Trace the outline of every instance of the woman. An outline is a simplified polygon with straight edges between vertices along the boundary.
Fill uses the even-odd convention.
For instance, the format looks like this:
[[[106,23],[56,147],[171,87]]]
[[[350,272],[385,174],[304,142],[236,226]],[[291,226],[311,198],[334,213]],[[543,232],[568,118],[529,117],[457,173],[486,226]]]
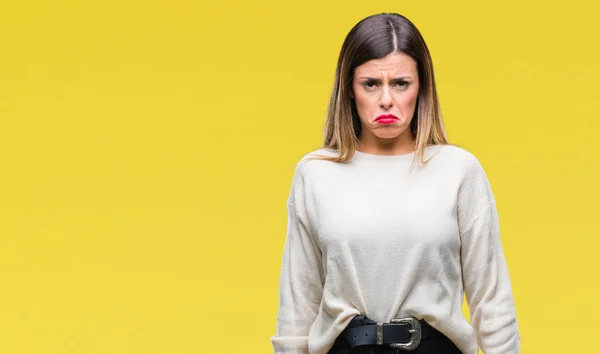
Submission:
[[[340,53],[326,122],[324,147],[306,155],[296,166],[288,201],[288,226],[280,276],[280,305],[277,321],[277,333],[271,340],[276,353],[398,353],[477,354],[478,346],[487,354],[511,354],[520,352],[520,339],[510,280],[500,239],[496,204],[489,182],[477,158],[464,149],[448,144],[441,117],[429,51],[417,28],[402,15],[385,13],[367,17],[354,26],[345,39]],[[463,290],[470,308],[471,322],[467,322],[462,313]]]

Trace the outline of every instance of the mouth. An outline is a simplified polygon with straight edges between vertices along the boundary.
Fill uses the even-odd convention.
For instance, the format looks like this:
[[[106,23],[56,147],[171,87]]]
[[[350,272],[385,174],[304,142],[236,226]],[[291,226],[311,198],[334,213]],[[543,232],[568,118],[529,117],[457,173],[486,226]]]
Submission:
[[[399,120],[395,115],[391,114],[385,114],[377,117],[375,120],[376,121],[382,124],[390,124]]]

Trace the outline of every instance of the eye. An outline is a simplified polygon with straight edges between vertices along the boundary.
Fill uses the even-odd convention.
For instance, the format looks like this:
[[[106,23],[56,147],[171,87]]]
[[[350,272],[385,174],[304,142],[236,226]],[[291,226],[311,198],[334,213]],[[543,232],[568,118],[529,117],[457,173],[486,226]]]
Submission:
[[[405,87],[409,86],[410,82],[406,81],[400,81],[395,84],[395,85],[401,87]]]
[[[366,81],[362,83],[362,86],[369,88],[371,88],[375,86],[376,84],[376,82],[370,81]]]

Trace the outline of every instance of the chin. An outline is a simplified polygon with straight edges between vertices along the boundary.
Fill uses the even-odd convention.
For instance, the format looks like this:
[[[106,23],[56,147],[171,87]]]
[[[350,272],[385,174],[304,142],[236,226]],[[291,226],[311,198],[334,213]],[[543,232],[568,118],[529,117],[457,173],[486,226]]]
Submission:
[[[374,134],[377,138],[382,139],[394,139],[400,136],[402,134]]]
[[[382,130],[384,129],[379,129],[377,130],[372,132],[375,136],[381,139],[394,139],[398,137],[404,133],[405,129],[390,129]]]

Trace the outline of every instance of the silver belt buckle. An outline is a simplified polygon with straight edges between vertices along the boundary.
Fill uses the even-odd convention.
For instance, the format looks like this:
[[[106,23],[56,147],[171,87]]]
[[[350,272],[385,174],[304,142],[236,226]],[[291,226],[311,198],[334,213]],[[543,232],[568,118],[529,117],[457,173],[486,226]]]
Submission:
[[[420,343],[421,339],[421,325],[420,321],[413,317],[408,317],[406,318],[395,318],[390,320],[390,323],[404,323],[408,324],[412,327],[409,331],[412,335],[411,340],[407,343],[391,343],[388,345],[392,348],[395,348],[408,351],[411,351],[417,348]]]

